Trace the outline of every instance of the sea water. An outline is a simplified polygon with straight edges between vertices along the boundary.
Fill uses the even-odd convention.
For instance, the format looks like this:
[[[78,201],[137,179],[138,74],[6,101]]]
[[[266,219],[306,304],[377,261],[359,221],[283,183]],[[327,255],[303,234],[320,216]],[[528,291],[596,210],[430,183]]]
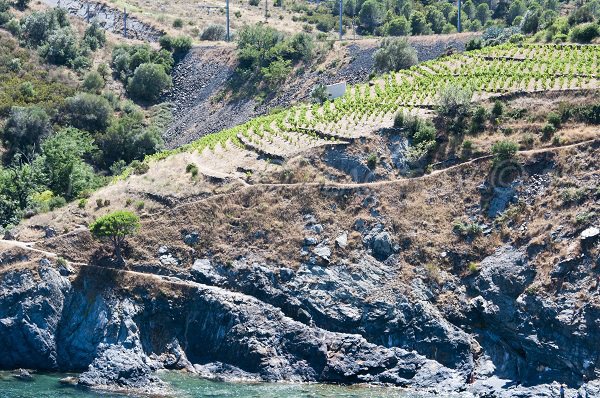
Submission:
[[[350,387],[320,384],[261,383],[228,383],[205,380],[189,375],[172,372],[160,374],[160,378],[169,383],[173,392],[172,396],[179,398],[198,398],[202,397],[221,398],[428,398],[430,395],[393,388],[354,386]],[[16,379],[8,372],[0,372],[0,398],[82,398],[133,397],[139,398],[148,397],[134,394],[119,394],[93,391],[72,386],[63,385],[58,381],[64,377],[74,375],[64,374],[34,374],[33,381],[24,381]]]

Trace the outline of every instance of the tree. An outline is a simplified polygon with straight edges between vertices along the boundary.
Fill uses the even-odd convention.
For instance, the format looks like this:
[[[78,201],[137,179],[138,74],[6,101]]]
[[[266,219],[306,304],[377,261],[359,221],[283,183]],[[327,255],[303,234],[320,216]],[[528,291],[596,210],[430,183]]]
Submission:
[[[269,88],[274,89],[281,84],[285,82],[286,79],[289,75],[292,69],[290,65],[291,61],[287,60],[276,60],[267,67],[262,68],[261,71],[266,83]]]
[[[108,169],[115,161],[124,160],[127,164],[134,160],[142,160],[147,155],[155,153],[163,147],[163,142],[159,130],[155,128],[145,128],[144,123],[144,114],[139,111],[135,111],[113,120],[106,132],[95,136],[95,141],[101,151],[98,163]]]
[[[52,132],[48,116],[43,109],[36,107],[22,108],[24,107],[13,107],[4,127],[3,138],[8,147],[10,153],[23,152],[30,154],[35,152],[41,140]]]
[[[270,27],[262,25],[250,25],[241,29],[238,34],[237,45],[239,65],[241,69],[251,70],[254,69],[257,73],[263,67],[267,66],[271,61],[271,51],[277,44],[283,40],[282,34]]]
[[[439,34],[441,33],[446,22],[446,20],[442,12],[436,8],[432,6],[427,7],[426,19],[434,33]]]
[[[438,119],[447,129],[450,133],[461,134],[466,126],[466,119],[469,115],[471,111],[471,103],[473,92],[468,88],[452,85],[448,85],[441,90],[439,94],[437,113]]]
[[[412,32],[413,35],[422,35],[431,34],[431,29],[427,22],[425,17],[423,13],[417,11],[412,14],[410,20]]]
[[[84,35],[83,41],[90,49],[90,50],[94,51],[104,46],[106,42],[106,37],[105,32],[101,25],[97,21],[93,21],[86,29]]]
[[[381,4],[376,0],[368,0],[363,3],[358,15],[359,17],[360,24],[366,31],[372,32],[376,27],[380,26],[383,22],[384,14],[384,10]]]
[[[524,2],[521,0],[516,0],[513,2],[511,2],[508,12],[506,16],[506,20],[509,25],[513,25],[515,20],[518,16],[522,16],[525,13],[526,9]]]
[[[409,23],[404,16],[400,16],[392,19],[385,25],[384,30],[385,35],[390,36],[407,36],[411,34],[411,28]]]
[[[15,5],[18,9],[23,10],[27,8],[31,0],[15,0]]]
[[[213,24],[204,29],[200,37],[201,40],[212,41],[220,41],[226,39],[226,29],[223,25]]]
[[[65,106],[65,112],[68,120],[74,127],[92,132],[105,131],[109,125],[111,117],[113,113],[112,107],[106,98],[94,94],[86,93],[80,93],[75,96],[66,99]]]
[[[77,57],[79,53],[77,39],[70,27],[64,27],[53,32],[48,36],[47,43],[40,48],[40,54],[50,62],[59,65],[68,65]]]
[[[483,3],[479,5],[478,5],[476,9],[475,16],[481,23],[483,25],[485,25],[489,20],[491,16],[491,11],[487,3]]]
[[[119,263],[123,262],[121,251],[122,247],[125,242],[126,237],[136,234],[140,228],[140,221],[138,216],[131,212],[127,211],[115,211],[99,218],[90,225],[89,229],[93,236],[99,239],[108,239],[113,245],[114,249],[114,253]]]
[[[597,24],[591,23],[587,23],[578,25],[573,28],[570,34],[571,40],[578,43],[589,43],[595,38],[600,36],[600,28]]]
[[[405,38],[393,38],[389,37],[383,39],[378,50],[374,54],[375,67],[379,72],[396,71],[408,68],[416,64],[418,61],[416,50],[411,46]]]
[[[42,155],[38,161],[42,164],[48,178],[48,186],[55,194],[70,200],[76,198],[82,191],[98,187],[98,179],[90,166],[83,161],[83,157],[97,149],[91,136],[86,132],[72,128],[66,128],[52,135],[42,143]]]
[[[153,102],[159,99],[161,93],[172,86],[172,78],[167,74],[162,66],[154,63],[143,63],[135,71],[127,86],[128,92],[135,98],[139,100]]]
[[[495,163],[512,161],[518,151],[518,145],[512,141],[506,140],[501,140],[492,145],[492,153],[494,156],[494,161]]]
[[[105,84],[105,81],[102,75],[97,71],[92,71],[87,73],[84,79],[83,86],[84,89],[89,92],[99,94]],[[105,64],[100,64],[103,65]]]

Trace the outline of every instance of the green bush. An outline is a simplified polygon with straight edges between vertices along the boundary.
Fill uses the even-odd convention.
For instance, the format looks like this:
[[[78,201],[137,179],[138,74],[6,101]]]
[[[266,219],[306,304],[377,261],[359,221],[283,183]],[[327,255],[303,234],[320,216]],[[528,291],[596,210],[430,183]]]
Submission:
[[[11,111],[9,116],[5,124],[2,136],[7,147],[11,153],[20,152],[29,153],[33,153],[43,139],[51,133],[51,128],[49,119],[45,111],[38,107],[31,107],[27,108],[19,107],[14,107]]]
[[[584,24],[578,25],[573,28],[570,33],[570,39],[575,42],[580,43],[589,43],[596,38],[600,36],[600,29],[597,23],[586,23]]]
[[[82,85],[85,90],[89,92],[99,94],[105,84],[105,81],[103,77],[99,72],[95,71],[90,71],[92,72],[87,73],[85,77]]]
[[[416,50],[410,45],[406,39],[402,38],[384,38],[381,43],[379,49],[374,54],[375,68],[381,72],[396,71],[409,68],[417,63],[418,61]]]
[[[180,18],[176,18],[173,22],[172,26],[175,28],[180,29],[183,27],[183,20]]]
[[[262,68],[261,72],[265,82],[269,88],[274,90],[280,85],[285,82],[291,71],[291,61],[287,60],[276,60],[267,67]]]
[[[105,131],[109,125],[113,110],[108,101],[103,97],[98,95],[87,93],[80,93],[73,97],[67,98],[65,105],[65,112],[67,119],[71,125],[77,128],[93,132]]]
[[[159,51],[154,50],[146,43],[141,45],[121,45],[114,48],[112,54],[112,66],[119,79],[126,82],[128,78],[132,76],[137,68],[142,64],[149,63],[161,65],[166,73],[170,74],[174,64],[173,56],[170,51],[163,49]],[[168,44],[172,46],[173,43]]]
[[[447,85],[438,93],[437,117],[440,122],[449,132],[457,134],[463,133],[466,125],[466,121],[471,112],[473,92],[468,88],[455,85]]]
[[[501,162],[512,161],[515,157],[519,149],[518,144],[508,140],[502,140],[497,142],[493,145],[491,150],[494,157],[494,162],[498,163]]]
[[[407,19],[403,16],[395,17],[385,24],[384,29],[384,34],[388,36],[407,36],[411,34],[411,28],[409,23]]]
[[[466,47],[465,46],[466,51],[470,51],[482,49],[484,44],[482,39],[480,38],[473,38],[467,42]]]
[[[159,43],[164,50],[171,52],[176,55],[179,56],[185,55],[192,47],[192,41],[190,37],[186,36],[179,36],[175,37],[167,35],[163,35],[159,40]]]
[[[158,64],[148,63],[140,65],[135,71],[133,77],[128,81],[127,89],[130,95],[134,98],[142,101],[153,102],[157,101],[162,93],[172,87],[172,82],[171,77],[167,74],[162,66]]]
[[[97,149],[90,134],[73,128],[66,128],[50,136],[41,144],[42,155],[38,160],[42,164],[47,176],[47,186],[56,194],[63,196],[69,200],[79,197],[81,193],[99,187],[101,182],[94,172],[91,166],[84,162],[84,158]]]
[[[84,34],[83,41],[90,49],[90,50],[94,51],[105,46],[106,41],[106,37],[105,32],[101,25],[97,21],[93,21],[86,29]]]
[[[200,37],[202,40],[211,41],[220,41],[226,39],[226,28],[222,25],[213,24],[204,29]]]
[[[40,54],[49,62],[59,65],[71,65],[75,59],[79,54],[79,51],[77,39],[70,27],[65,27],[54,31],[48,36],[47,42],[40,48]]]

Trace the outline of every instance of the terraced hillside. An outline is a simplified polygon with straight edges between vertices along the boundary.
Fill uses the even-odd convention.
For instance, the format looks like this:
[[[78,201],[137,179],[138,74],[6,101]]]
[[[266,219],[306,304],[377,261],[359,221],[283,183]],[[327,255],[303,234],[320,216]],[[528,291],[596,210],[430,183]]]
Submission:
[[[217,146],[226,151],[238,150],[231,147],[240,147],[271,159],[280,160],[287,159],[310,148],[334,144],[344,144],[349,141],[370,135],[374,131],[392,126],[394,117],[399,112],[413,114],[428,115],[437,102],[437,96],[441,89],[449,85],[469,87],[475,92],[474,101],[520,93],[557,92],[587,89],[597,89],[600,85],[600,46],[527,44],[519,46],[507,44],[500,46],[445,57],[423,63],[406,70],[386,75],[368,83],[354,86],[342,97],[322,105],[301,104],[284,111],[254,119],[244,124],[204,137],[193,143],[175,150],[154,155],[151,159],[162,159],[176,152],[196,152],[202,155],[205,150],[213,151]],[[237,158],[224,155],[230,160]],[[208,165],[212,162],[200,162]]]

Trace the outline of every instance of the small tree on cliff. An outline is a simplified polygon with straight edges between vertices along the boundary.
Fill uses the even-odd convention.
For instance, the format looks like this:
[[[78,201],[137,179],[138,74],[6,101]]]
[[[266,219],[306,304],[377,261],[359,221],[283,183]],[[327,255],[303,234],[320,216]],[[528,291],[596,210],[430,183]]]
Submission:
[[[99,239],[105,239],[109,240],[113,243],[115,256],[119,262],[123,262],[121,250],[127,236],[133,235],[139,231],[140,225],[139,217],[133,213],[128,211],[116,211],[99,218],[90,225],[89,228],[93,236]]]

